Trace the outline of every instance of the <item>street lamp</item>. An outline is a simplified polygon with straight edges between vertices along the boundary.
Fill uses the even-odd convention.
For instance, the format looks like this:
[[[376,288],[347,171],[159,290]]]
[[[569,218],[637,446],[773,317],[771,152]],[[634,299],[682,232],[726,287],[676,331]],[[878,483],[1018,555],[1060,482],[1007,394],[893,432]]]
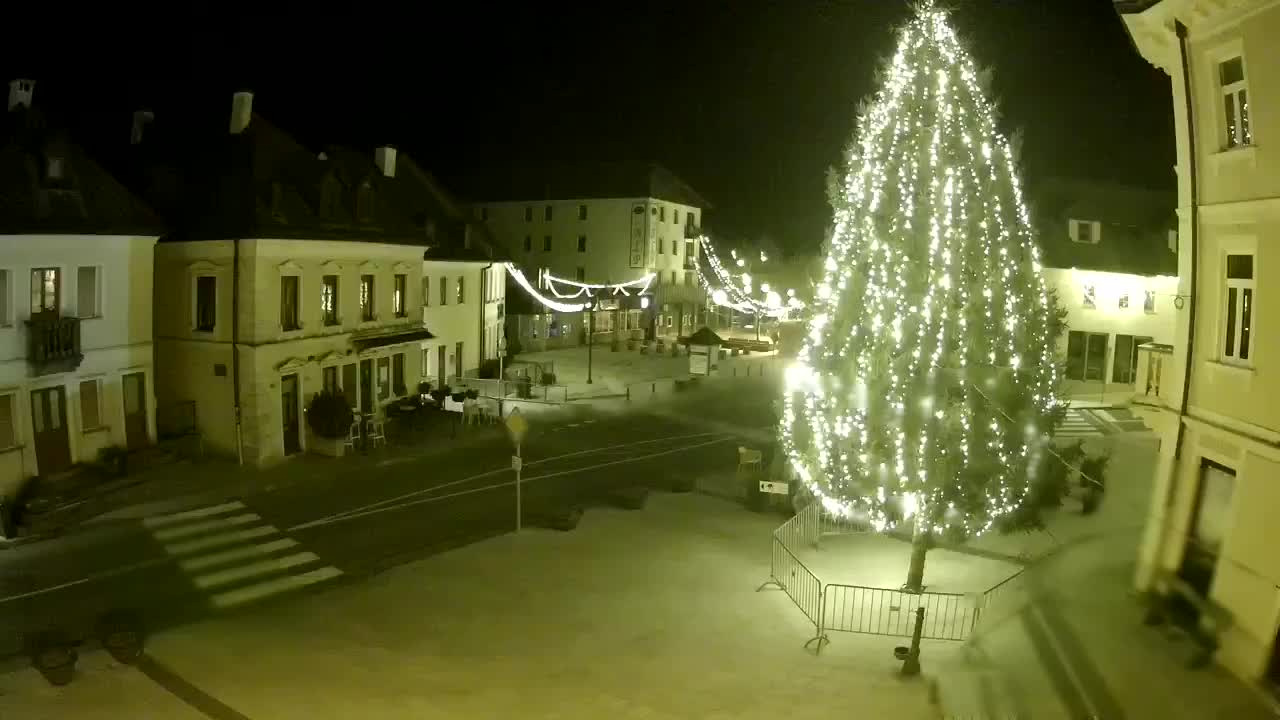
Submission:
[[[588,303],[589,326],[587,335],[588,351],[588,371],[587,384],[592,384],[592,366],[594,330],[594,313],[597,303],[596,298],[591,298]]]

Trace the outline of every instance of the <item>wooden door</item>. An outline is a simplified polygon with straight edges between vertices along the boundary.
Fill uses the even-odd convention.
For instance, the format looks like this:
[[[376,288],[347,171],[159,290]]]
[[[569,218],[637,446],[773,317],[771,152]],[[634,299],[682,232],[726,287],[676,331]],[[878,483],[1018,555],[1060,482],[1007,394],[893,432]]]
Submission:
[[[37,473],[45,476],[65,470],[71,466],[71,460],[68,430],[66,426],[65,399],[65,391],[62,386],[31,391],[31,404],[33,435],[37,458]]]
[[[145,374],[140,372],[123,375],[122,382],[123,400],[125,423],[126,446],[131,450],[145,447],[149,441],[148,431]]]
[[[281,399],[283,442],[285,456],[297,453],[301,450],[300,435],[300,420],[298,378],[297,374],[292,374],[281,377]]]
[[[371,359],[365,359],[360,361],[360,375],[359,386],[360,404],[361,412],[367,414],[372,412],[374,407],[373,394],[373,364]]]
[[[463,342],[457,342],[456,345],[455,353],[454,374],[456,378],[462,378],[463,374]]]
[[[447,347],[443,344],[437,347],[437,368],[439,377],[438,382],[438,386],[442,388],[447,384]]]

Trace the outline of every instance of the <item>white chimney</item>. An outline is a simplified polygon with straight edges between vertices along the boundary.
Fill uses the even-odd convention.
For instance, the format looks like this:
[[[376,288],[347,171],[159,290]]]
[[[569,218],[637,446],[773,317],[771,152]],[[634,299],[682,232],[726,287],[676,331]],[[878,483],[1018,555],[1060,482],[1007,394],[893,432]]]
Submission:
[[[252,115],[253,92],[245,91],[234,92],[230,123],[230,133],[234,135],[240,134],[249,126]]]
[[[9,91],[7,109],[11,111],[17,107],[22,106],[29,109],[32,103],[32,97],[35,81],[27,79],[12,79],[9,84]]]
[[[397,148],[390,146],[382,146],[375,149],[375,163],[384,176],[394,178],[396,171]]]
[[[133,113],[133,121],[130,141],[132,145],[137,145],[142,142],[145,128],[154,118],[154,114],[148,110],[138,110]]]

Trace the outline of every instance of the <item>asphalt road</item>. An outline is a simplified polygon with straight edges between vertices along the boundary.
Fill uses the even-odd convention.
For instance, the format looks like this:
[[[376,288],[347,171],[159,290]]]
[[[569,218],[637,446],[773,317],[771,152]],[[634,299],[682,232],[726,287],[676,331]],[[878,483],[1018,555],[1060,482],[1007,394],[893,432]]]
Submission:
[[[0,655],[15,656],[24,635],[52,627],[77,640],[91,637],[97,617],[108,610],[134,611],[151,629],[195,620],[215,612],[245,609],[260,601],[284,602],[297,593],[341,582],[357,582],[382,569],[452,547],[514,530],[516,498],[510,441],[502,430],[489,428],[489,437],[466,450],[420,457],[392,455],[351,476],[300,483],[169,517],[113,522],[87,527],[63,538],[0,551]],[[538,532],[537,519],[564,507],[608,503],[610,490],[631,486],[669,488],[679,478],[733,470],[737,440],[720,431],[711,433],[695,419],[687,421],[651,414],[652,405],[595,403],[531,414],[531,427],[523,443],[522,503],[527,531]],[[663,404],[692,417],[712,417],[758,427],[768,422],[767,399],[734,386],[704,389]],[[258,582],[257,576],[271,572],[273,580]]]

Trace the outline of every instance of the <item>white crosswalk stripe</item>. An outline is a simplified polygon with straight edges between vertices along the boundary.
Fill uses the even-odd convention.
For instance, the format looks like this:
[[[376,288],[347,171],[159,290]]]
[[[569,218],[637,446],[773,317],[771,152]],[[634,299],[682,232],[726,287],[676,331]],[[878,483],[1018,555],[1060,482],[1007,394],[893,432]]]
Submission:
[[[296,540],[286,536],[240,502],[235,501],[144,519],[143,524],[197,589],[209,593],[208,602],[216,609],[229,609],[342,576],[341,570],[325,564],[316,554],[301,548]]]
[[[1101,437],[1107,434],[1097,423],[1091,421],[1085,416],[1086,410],[1074,408],[1069,408],[1062,422],[1055,433],[1055,439],[1061,440],[1068,439],[1078,439],[1096,437]]]

